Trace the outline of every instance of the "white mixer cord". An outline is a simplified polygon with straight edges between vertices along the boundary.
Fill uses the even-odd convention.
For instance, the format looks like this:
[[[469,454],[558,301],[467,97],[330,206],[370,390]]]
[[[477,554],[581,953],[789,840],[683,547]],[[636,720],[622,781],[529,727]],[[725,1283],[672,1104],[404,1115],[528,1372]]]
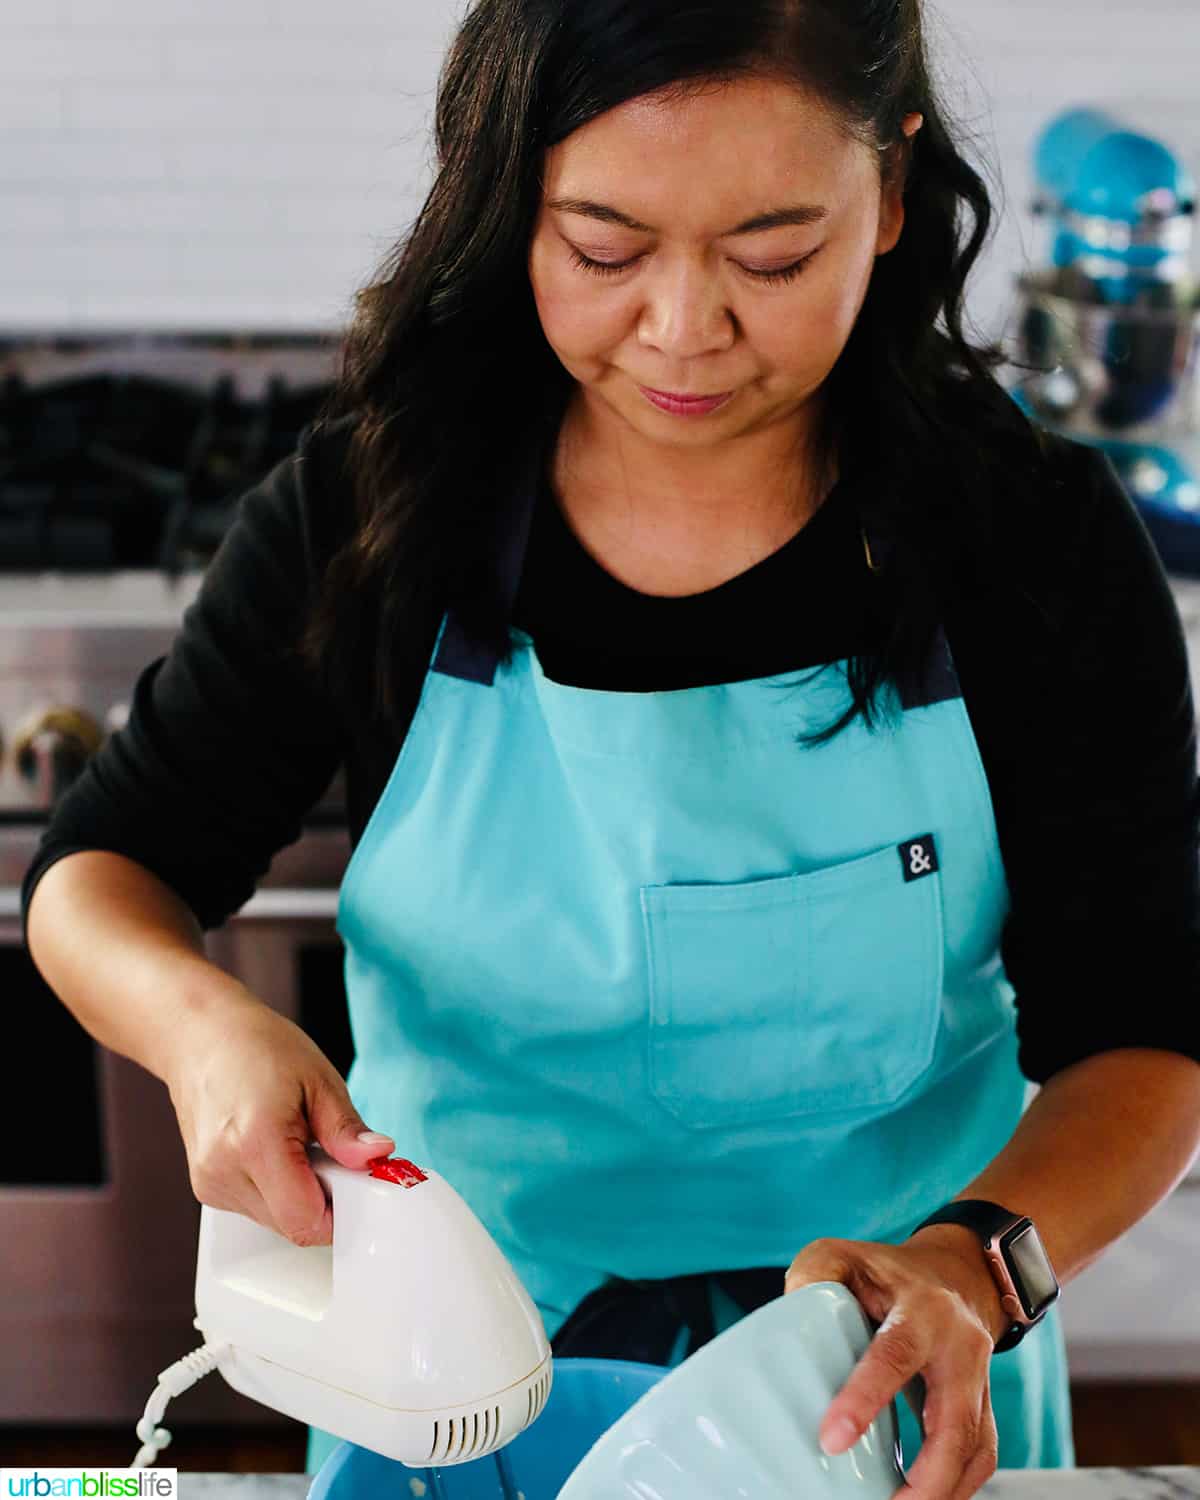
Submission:
[[[148,1401],[142,1418],[136,1426],[136,1433],[142,1444],[130,1467],[145,1467],[153,1464],[158,1455],[171,1441],[170,1431],[158,1425],[172,1396],[178,1396],[217,1368],[219,1358],[230,1348],[224,1343],[206,1344],[182,1358],[158,1375],[158,1384]]]

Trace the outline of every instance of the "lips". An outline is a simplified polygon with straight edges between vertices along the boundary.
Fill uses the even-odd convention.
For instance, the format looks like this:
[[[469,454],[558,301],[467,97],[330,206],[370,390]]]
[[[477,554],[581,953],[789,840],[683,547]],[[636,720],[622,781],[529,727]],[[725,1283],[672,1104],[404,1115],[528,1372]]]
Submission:
[[[659,411],[687,417],[702,418],[724,407],[734,397],[732,391],[713,396],[701,396],[689,395],[682,397],[676,396],[646,387],[640,387],[641,392],[647,401]]]
[[[666,399],[686,404],[717,400],[731,393],[727,391],[698,395],[665,391],[655,388],[645,387],[644,389],[655,395],[661,396]]]

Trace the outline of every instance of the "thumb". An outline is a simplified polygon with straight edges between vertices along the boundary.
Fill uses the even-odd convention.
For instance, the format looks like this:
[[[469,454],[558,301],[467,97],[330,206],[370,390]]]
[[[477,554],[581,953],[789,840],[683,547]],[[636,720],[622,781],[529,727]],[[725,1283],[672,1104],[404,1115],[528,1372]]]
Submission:
[[[313,1135],[323,1150],[342,1165],[353,1168],[363,1168],[373,1158],[390,1155],[396,1146],[394,1140],[389,1136],[370,1130],[355,1108],[341,1079],[319,1081],[310,1099],[309,1122]]]

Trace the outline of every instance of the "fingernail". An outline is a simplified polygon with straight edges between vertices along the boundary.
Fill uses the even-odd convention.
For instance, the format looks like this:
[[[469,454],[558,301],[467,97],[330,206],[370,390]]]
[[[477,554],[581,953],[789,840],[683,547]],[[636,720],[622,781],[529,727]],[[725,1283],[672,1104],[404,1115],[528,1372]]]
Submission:
[[[842,1452],[851,1447],[857,1435],[857,1428],[852,1420],[842,1417],[831,1422],[821,1429],[820,1443],[823,1450],[827,1455],[833,1456]]]
[[[357,1139],[361,1142],[369,1145],[392,1144],[392,1138],[383,1134],[371,1131],[358,1132]]]

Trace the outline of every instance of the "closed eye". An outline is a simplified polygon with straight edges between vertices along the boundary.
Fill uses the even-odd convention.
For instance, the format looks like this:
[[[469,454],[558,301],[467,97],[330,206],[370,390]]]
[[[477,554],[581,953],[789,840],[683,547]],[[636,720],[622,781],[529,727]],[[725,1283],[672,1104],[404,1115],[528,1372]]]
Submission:
[[[796,279],[802,272],[804,268],[819,252],[824,247],[819,246],[804,257],[788,266],[770,271],[755,270],[739,264],[739,268],[753,279],[772,284],[783,284]],[[596,276],[614,276],[637,263],[638,256],[626,262],[611,263],[594,260],[572,247],[572,263]]]

